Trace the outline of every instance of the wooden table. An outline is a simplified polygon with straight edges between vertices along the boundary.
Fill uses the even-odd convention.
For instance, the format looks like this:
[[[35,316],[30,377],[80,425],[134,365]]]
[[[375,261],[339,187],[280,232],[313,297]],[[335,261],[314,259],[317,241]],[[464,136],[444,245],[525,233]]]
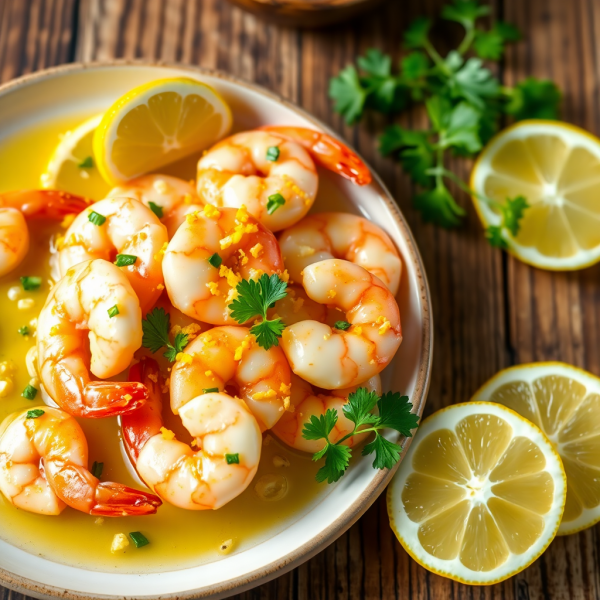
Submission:
[[[398,166],[377,154],[375,133],[383,124],[375,116],[356,129],[346,128],[327,98],[328,80],[357,55],[373,45],[398,55],[402,30],[417,13],[436,14],[441,0],[393,0],[366,19],[318,32],[300,32],[268,25],[220,0],[0,0],[0,81],[4,81],[35,70],[67,62],[101,60],[117,57],[177,61],[221,69],[262,85],[294,101],[339,131],[365,155],[393,191],[413,230],[424,258],[432,293],[435,318],[435,358],[427,412],[468,399],[481,384],[503,366],[530,361],[562,360],[600,374],[600,267],[564,274],[535,270],[488,246],[468,198],[461,198],[469,213],[463,228],[448,232],[423,223],[411,206],[411,184]],[[308,600],[377,599],[600,599],[600,526],[576,535],[556,539],[541,559],[513,579],[491,588],[470,588],[431,574],[414,563],[399,546],[389,526],[383,496],[357,524],[330,547],[294,571],[237,598]],[[527,38],[509,50],[498,74],[508,85],[529,75],[551,78],[565,91],[563,118],[600,135],[600,14],[600,0],[493,0],[494,15],[518,25]],[[22,597],[0,587],[0,599]],[[469,167],[463,163],[452,166],[465,174]]]

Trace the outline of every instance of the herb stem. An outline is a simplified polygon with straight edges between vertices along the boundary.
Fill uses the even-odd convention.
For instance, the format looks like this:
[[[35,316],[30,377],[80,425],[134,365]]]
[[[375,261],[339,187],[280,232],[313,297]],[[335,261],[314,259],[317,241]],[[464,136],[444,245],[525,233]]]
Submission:
[[[475,30],[473,26],[466,28],[466,32],[464,37],[461,43],[457,49],[457,52],[462,56],[468,51],[472,44],[474,40],[475,34]]]
[[[423,47],[428,53],[436,66],[446,74],[450,74],[448,68],[443,59],[432,44],[429,39],[426,39],[423,45]]]

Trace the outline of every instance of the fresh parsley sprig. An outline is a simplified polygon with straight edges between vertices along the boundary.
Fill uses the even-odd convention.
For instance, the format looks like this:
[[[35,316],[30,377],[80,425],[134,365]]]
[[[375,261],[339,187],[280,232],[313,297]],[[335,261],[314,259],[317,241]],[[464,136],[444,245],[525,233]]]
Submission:
[[[498,129],[502,114],[518,120],[529,118],[557,119],[561,97],[560,90],[550,81],[528,78],[512,88],[503,86],[482,60],[500,60],[507,44],[520,39],[519,31],[512,25],[499,21],[487,29],[480,27],[479,19],[490,14],[490,7],[473,0],[453,0],[442,9],[441,18],[459,23],[464,29],[464,36],[459,46],[442,57],[428,38],[432,21],[425,17],[416,18],[404,33],[404,47],[409,51],[401,59],[398,71],[394,72],[391,58],[376,49],[370,49],[356,61],[358,66],[349,65],[331,80],[329,91],[336,111],[342,115],[348,124],[357,123],[368,109],[390,114],[399,113],[412,103],[425,102],[430,126],[421,130],[407,130],[397,124],[388,125],[380,139],[380,152],[398,159],[415,184],[421,188],[414,196],[414,204],[425,220],[446,227],[459,225],[465,213],[447,186],[447,180],[459,179],[444,166],[447,152],[461,156],[474,156]],[[520,220],[527,206],[525,198],[501,201],[479,196],[480,200],[489,204],[502,215],[502,224],[488,228],[485,236],[496,246],[507,248],[507,240],[518,233]],[[461,180],[458,186],[472,196],[476,194]]]
[[[188,335],[180,332],[176,334],[172,345],[170,342],[169,334],[170,328],[170,314],[166,312],[164,308],[156,307],[142,320],[143,335],[142,342],[142,346],[149,349],[153,354],[165,346],[167,349],[163,356],[167,358],[170,362],[174,362],[178,354],[184,350],[188,343]]]
[[[270,275],[262,274],[258,280],[243,280],[238,283],[236,290],[238,295],[229,306],[232,318],[241,324],[258,317],[262,318],[261,322],[254,325],[249,331],[256,337],[257,344],[267,350],[274,346],[279,346],[279,338],[286,326],[281,319],[267,319],[267,312],[276,302],[287,296],[287,284],[276,274]]]
[[[342,408],[344,414],[354,425],[354,429],[335,443],[329,442],[329,436],[338,421],[337,409],[329,409],[321,416],[312,415],[303,428],[302,435],[306,440],[326,440],[326,446],[312,456],[314,461],[325,458],[325,464],[317,471],[316,480],[320,482],[327,480],[329,484],[337,481],[344,475],[353,451],[347,446],[342,445],[345,440],[360,433],[375,432],[375,439],[363,447],[362,456],[374,454],[373,468],[378,469],[391,468],[399,459],[402,450],[401,446],[388,440],[381,435],[381,430],[387,428],[393,429],[407,437],[412,437],[412,430],[418,426],[419,419],[418,415],[411,413],[412,407],[408,397],[395,392],[388,392],[379,397],[376,393],[365,388],[360,388],[348,395],[348,401]],[[379,414],[373,414],[376,406]]]

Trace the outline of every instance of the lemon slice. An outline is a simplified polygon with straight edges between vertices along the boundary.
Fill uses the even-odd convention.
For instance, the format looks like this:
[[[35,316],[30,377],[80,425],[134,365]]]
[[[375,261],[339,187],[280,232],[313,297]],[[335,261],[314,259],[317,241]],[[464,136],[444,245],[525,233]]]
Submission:
[[[153,81],[135,88],[117,100],[105,114],[94,136],[94,155],[104,178],[115,184],[138,176],[210,147],[230,130],[232,117],[229,107],[217,92],[206,84],[186,77]]]
[[[600,203],[598,199],[600,192],[600,140],[583,130],[561,122],[532,120],[520,122],[504,130],[491,140],[479,157],[472,172],[471,186],[474,191],[502,203],[508,198],[524,195],[531,207],[525,210],[516,239],[504,232],[510,251],[523,261],[538,267],[554,270],[568,270],[584,268],[600,260]],[[501,221],[498,211],[474,197],[474,202],[484,226],[499,225]]]
[[[509,407],[540,427],[553,444],[562,459],[567,477],[567,498],[564,513],[558,534],[565,535],[585,529],[600,521],[600,379],[584,371],[563,363],[552,362],[525,364],[503,370],[487,382],[474,396],[473,400],[498,402]]]
[[[391,525],[401,544],[414,559],[430,571],[468,584],[489,584],[501,581],[519,572],[540,556],[555,536],[562,516],[566,493],[566,479],[559,456],[541,430],[516,413],[498,404],[479,402],[469,402],[448,407],[435,413],[423,422],[388,490],[388,511]]]
[[[87,120],[74,129],[65,133],[54,151],[46,168],[40,179],[41,187],[45,189],[55,189],[98,200],[104,198],[110,187],[103,179],[93,160],[93,135],[103,116],[97,115]]]

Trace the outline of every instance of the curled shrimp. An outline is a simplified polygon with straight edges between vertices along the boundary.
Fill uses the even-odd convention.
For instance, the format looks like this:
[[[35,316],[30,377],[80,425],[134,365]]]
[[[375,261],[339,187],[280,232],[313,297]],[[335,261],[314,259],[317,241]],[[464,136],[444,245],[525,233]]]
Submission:
[[[135,262],[120,267],[126,275],[139,299],[144,314],[156,301],[164,288],[162,270],[162,251],[168,240],[166,229],[151,210],[135,199],[121,197],[104,199],[91,205],[72,222],[59,246],[58,261],[61,276],[65,275],[69,268],[86,260],[100,258],[113,262],[117,254],[132,256]],[[101,223],[89,219],[93,212],[105,218]]]
[[[88,445],[83,431],[74,418],[61,410],[45,406],[9,416],[0,428],[0,490],[13,505],[26,511],[44,515],[58,515],[68,506],[84,513],[111,517],[153,515],[162,503],[160,499],[152,494],[130,488],[119,483],[101,482],[87,469],[88,459]],[[32,418],[32,413],[40,415]]]
[[[304,452],[315,453],[321,450],[325,445],[325,440],[307,440],[302,435],[302,431],[305,425],[310,422],[311,416],[319,416],[325,414],[327,410],[332,409],[337,411],[338,419],[336,425],[329,435],[329,441],[334,444],[354,430],[354,423],[349,420],[343,412],[343,406],[347,403],[349,394],[356,391],[360,386],[381,395],[381,381],[379,375],[375,375],[359,386],[326,392],[316,393],[311,385],[296,375],[292,373],[291,386],[291,401],[290,408],[271,430],[281,440],[293,448]],[[345,445],[353,447],[365,438],[367,434],[357,434],[341,442]]]
[[[73,416],[95,418],[121,414],[139,408],[146,399],[147,391],[140,383],[91,380],[90,373],[104,380],[124,371],[129,365],[142,340],[141,312],[138,299],[125,275],[113,264],[101,259],[96,259],[81,263],[71,268],[52,290],[38,318],[37,335],[37,368],[44,390],[61,407]]]
[[[312,300],[344,311],[348,329],[332,328],[326,324],[311,320],[298,322],[286,328],[282,334],[281,345],[294,373],[316,386],[326,389],[341,389],[358,385],[382,371],[392,360],[402,340],[399,308],[393,295],[382,281],[359,265],[339,259],[328,259],[310,265],[304,269],[303,284],[305,291]]]
[[[306,320],[312,320],[333,325],[339,318],[339,312],[332,309],[309,298],[302,286],[297,284],[289,284],[286,289],[287,295],[276,303],[274,307],[268,310],[268,318],[273,319],[280,318],[286,326],[292,325],[298,322]]]
[[[8,192],[0,194],[0,276],[7,274],[19,265],[26,255],[29,248],[29,233],[26,220],[31,219],[61,221],[67,216],[79,213],[85,209],[88,204],[85,199],[61,191],[45,190],[24,190]]]
[[[170,381],[171,409],[176,414],[193,398],[202,394],[208,389],[214,389],[238,395],[244,400],[257,420],[261,430],[270,429],[282,416],[289,403],[290,368],[282,350],[276,345],[267,350],[259,346],[248,328],[224,326],[214,328],[200,335],[186,347],[184,356],[177,360],[172,369]]]
[[[170,239],[180,225],[184,222],[186,214],[202,209],[202,204],[199,199],[193,184],[173,176],[158,174],[148,174],[128,181],[112,189],[108,194],[108,198],[125,197],[134,198],[153,210],[166,227]]]
[[[159,372],[156,363],[150,359],[134,365],[130,371],[130,378],[141,381],[149,391],[148,403],[140,410],[122,417],[122,430],[124,443],[141,478],[164,500],[178,507],[191,510],[218,509],[244,491],[252,480],[259,465],[262,443],[262,436],[256,420],[242,400],[222,392],[201,394],[191,398],[178,411],[184,426],[193,437],[196,450],[176,439],[174,434],[164,428],[161,414],[162,404],[159,383]]]
[[[227,208],[218,209],[208,204],[202,211],[188,214],[186,219],[169,243],[164,255],[163,266],[167,291],[173,305],[187,315],[197,320],[217,325],[238,324],[230,315],[229,305],[235,297],[237,284],[243,279],[255,278],[266,272],[269,276],[274,273],[282,274],[284,270],[283,262],[277,241],[273,234],[246,212],[244,207],[239,209]]]
[[[358,264],[381,279],[395,296],[398,291],[402,269],[400,256],[390,237],[378,226],[362,217],[346,213],[319,213],[306,217],[298,223],[282,232],[279,239],[285,265],[293,281],[300,281],[303,269],[312,263],[331,258],[339,258]]]

